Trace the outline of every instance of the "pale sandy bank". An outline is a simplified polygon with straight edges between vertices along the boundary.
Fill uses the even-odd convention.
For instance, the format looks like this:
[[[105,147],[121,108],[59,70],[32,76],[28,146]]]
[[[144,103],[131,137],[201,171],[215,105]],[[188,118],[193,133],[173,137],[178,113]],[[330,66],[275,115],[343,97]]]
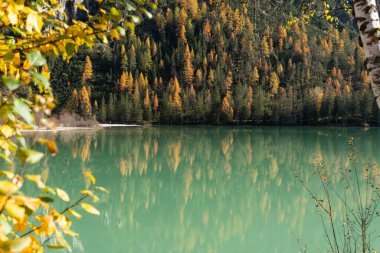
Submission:
[[[98,126],[94,127],[58,127],[54,129],[41,128],[37,129],[25,130],[21,130],[21,132],[57,132],[64,131],[83,130],[95,130],[104,128],[123,127],[137,127],[140,125],[136,125],[118,124],[99,124]]]

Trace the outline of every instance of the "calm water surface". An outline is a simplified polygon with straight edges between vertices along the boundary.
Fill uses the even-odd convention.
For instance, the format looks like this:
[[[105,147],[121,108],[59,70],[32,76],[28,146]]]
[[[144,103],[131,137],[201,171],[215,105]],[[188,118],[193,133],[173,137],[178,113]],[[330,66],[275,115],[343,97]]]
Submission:
[[[262,128],[206,127],[155,127],[151,128],[124,128],[94,131],[63,132],[49,138],[55,138],[59,145],[59,155],[45,159],[42,172],[48,184],[60,186],[73,196],[88,183],[83,176],[83,170],[91,169],[99,185],[104,186],[112,192],[96,205],[101,211],[101,217],[86,215],[72,227],[82,236],[73,242],[73,251],[91,253],[147,252],[152,253],[196,253],[299,252],[299,245],[306,246],[310,252],[323,252],[327,245],[323,235],[323,229],[313,201],[305,190],[294,178],[294,173],[299,173],[314,190],[320,190],[320,181],[313,174],[314,162],[323,159],[325,163],[337,170],[346,163],[348,154],[348,138],[354,136],[359,149],[368,162],[380,164],[379,129],[341,128],[312,128],[272,127]]]

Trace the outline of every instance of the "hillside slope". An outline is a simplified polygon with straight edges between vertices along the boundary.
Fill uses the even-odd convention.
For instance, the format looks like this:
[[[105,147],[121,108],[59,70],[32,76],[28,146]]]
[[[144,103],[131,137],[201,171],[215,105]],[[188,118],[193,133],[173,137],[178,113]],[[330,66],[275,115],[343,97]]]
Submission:
[[[297,4],[275,8],[271,6],[247,6],[243,4],[226,3],[227,1],[168,0],[161,2],[153,19],[144,21],[119,42],[111,42],[108,47],[100,47],[80,52],[79,56],[67,64],[57,60],[51,60],[52,80],[59,103],[58,113],[64,109],[87,117],[96,116],[100,122],[126,123],[139,122],[201,124],[205,123],[300,124],[361,124],[365,122],[375,124],[379,123],[379,112],[375,105],[369,85],[368,75],[363,66],[363,52],[358,44],[357,36],[348,15],[342,14],[340,23],[335,27],[316,17],[308,26],[301,22],[289,28],[284,25],[297,9]]]

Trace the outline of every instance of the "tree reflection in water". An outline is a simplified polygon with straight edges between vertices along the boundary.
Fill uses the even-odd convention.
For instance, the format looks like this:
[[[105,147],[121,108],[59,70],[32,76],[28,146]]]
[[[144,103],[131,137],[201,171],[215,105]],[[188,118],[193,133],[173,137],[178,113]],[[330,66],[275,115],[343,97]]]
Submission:
[[[59,156],[49,158],[42,169],[47,180],[73,194],[86,183],[82,174],[90,168],[100,184],[109,189],[111,194],[104,197],[98,207],[102,211],[100,221],[87,216],[75,227],[81,234],[85,252],[216,252],[296,252],[298,238],[315,252],[326,249],[322,228],[314,207],[314,202],[303,187],[295,183],[294,172],[303,174],[305,182],[316,189],[320,189],[319,181],[312,176],[314,160],[322,159],[337,171],[346,164],[348,154],[347,141],[351,135],[357,139],[358,148],[374,165],[379,163],[379,149],[375,141],[380,132],[377,128],[364,131],[358,128],[283,128],[185,127],[155,127],[151,128],[131,128],[78,132],[64,132],[48,137],[57,139],[59,146]]]

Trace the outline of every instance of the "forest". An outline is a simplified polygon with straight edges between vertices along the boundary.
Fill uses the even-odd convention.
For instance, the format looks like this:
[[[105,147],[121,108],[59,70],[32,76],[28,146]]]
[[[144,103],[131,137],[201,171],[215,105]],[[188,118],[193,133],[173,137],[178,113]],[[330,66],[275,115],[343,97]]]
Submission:
[[[243,253],[255,250],[262,252],[379,252],[379,237],[375,227],[380,216],[380,163],[378,142],[380,119],[380,28],[378,0],[63,0],[7,0],[0,3],[0,158],[3,169],[0,174],[0,253],[41,252],[55,250],[69,252],[150,252],[161,253],[174,252]],[[239,126],[270,125],[275,127],[243,127]],[[337,127],[297,127],[301,125]]]
[[[364,53],[358,42],[358,34],[348,13],[342,13],[339,21],[329,22],[317,17],[308,22],[303,19],[299,22],[289,24],[288,20],[297,12],[297,6],[289,6],[276,12],[270,17],[255,15],[255,8],[249,5],[222,1],[172,0],[160,2],[152,19],[146,19],[128,32],[125,38],[106,44],[96,45],[91,49],[83,49],[68,63],[56,58],[48,59],[52,85],[58,106],[54,113],[59,114],[64,112],[75,113],[84,118],[95,119],[102,123],[202,124],[334,125],[345,125],[380,124],[380,115],[370,87],[370,78],[364,67]]]

